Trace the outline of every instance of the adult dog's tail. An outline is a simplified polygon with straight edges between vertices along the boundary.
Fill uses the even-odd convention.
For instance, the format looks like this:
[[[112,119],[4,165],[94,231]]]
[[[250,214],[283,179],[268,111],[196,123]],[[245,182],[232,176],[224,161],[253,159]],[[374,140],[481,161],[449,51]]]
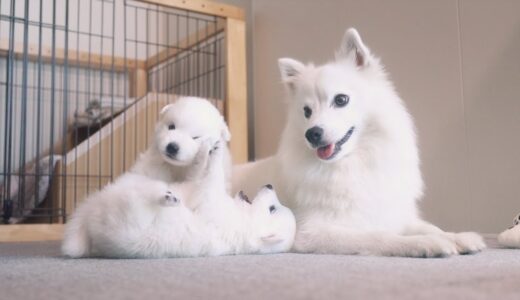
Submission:
[[[61,250],[64,255],[74,258],[83,257],[88,256],[90,247],[89,242],[87,231],[84,220],[80,215],[75,215],[67,224],[65,230],[64,237]]]

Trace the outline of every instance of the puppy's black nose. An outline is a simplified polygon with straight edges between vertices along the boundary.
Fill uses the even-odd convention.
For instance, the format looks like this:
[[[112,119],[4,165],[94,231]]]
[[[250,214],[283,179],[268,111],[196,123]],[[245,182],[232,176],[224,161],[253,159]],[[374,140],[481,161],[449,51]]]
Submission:
[[[175,143],[169,143],[166,147],[166,152],[168,156],[176,156],[179,150],[179,146]]]
[[[306,131],[305,136],[306,138],[312,145],[316,146],[320,144],[323,134],[323,130],[321,127],[315,126]]]

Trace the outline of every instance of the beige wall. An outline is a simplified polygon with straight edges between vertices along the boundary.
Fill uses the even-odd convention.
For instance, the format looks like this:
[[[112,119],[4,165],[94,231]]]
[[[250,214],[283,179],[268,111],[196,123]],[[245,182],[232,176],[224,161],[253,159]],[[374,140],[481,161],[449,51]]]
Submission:
[[[497,232],[510,225],[512,219],[520,209],[520,0],[459,0],[426,1],[408,0],[379,1],[245,0],[226,1],[244,6],[250,15],[250,40],[251,101],[254,106],[254,148],[257,159],[274,153],[285,119],[282,88],[276,62],[279,57],[289,56],[304,61],[324,62],[330,59],[345,29],[352,26],[358,29],[367,45],[382,59],[415,119],[418,128],[424,175],[427,187],[426,196],[422,204],[425,217],[449,230],[478,230],[484,232]]]

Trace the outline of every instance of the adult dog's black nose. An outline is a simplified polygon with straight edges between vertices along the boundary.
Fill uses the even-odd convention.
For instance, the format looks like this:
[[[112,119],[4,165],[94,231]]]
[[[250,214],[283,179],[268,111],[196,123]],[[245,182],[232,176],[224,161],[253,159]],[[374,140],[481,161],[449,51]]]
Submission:
[[[169,143],[166,147],[166,154],[169,156],[176,156],[179,150],[179,146],[175,143]]]
[[[305,136],[308,141],[314,146],[318,146],[321,142],[323,134],[323,130],[321,127],[315,126],[306,131]]]

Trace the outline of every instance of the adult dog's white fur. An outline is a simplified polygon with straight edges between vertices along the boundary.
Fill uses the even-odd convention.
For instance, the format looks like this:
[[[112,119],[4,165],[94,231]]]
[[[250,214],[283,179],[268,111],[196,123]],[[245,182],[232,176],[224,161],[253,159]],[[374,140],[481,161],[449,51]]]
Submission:
[[[485,247],[482,237],[474,233],[448,233],[422,220],[416,204],[423,194],[423,185],[419,165],[418,149],[413,121],[379,61],[363,43],[356,29],[348,29],[334,60],[322,66],[305,65],[293,59],[283,57],[279,62],[282,79],[287,88],[289,99],[288,119],[276,156],[237,167],[233,171],[233,186],[247,189],[264,182],[275,182],[282,200],[295,212],[298,226],[294,247],[295,251],[304,252],[423,257],[435,257],[478,252]],[[319,125],[323,130],[323,145],[329,144],[334,153],[327,159],[320,159],[316,148],[305,139],[306,130]],[[336,95],[348,95],[349,103],[342,108],[334,103]],[[307,118],[304,114],[305,105],[313,112]],[[346,133],[353,128],[351,134]]]
[[[196,159],[196,165],[187,173],[188,179],[184,183],[170,184],[141,175],[130,172],[118,178],[115,182],[89,197],[78,209],[68,225],[62,252],[71,257],[161,258],[172,257],[206,256],[251,253],[268,253],[288,251],[293,243],[295,230],[295,220],[291,211],[280,205],[275,192],[268,187],[263,187],[250,205],[248,199],[241,193],[234,199],[228,196],[224,186],[217,184],[215,180],[223,176],[222,159],[222,148],[212,150],[212,155],[208,154],[213,144],[208,142],[206,147],[202,147]],[[191,201],[197,202],[197,207],[192,210],[189,206]],[[83,244],[77,244],[78,237],[82,237]]]
[[[242,193],[234,199],[227,195],[226,172],[229,168],[229,153],[226,143],[230,137],[226,124],[216,109],[206,100],[195,98],[183,98],[163,109],[156,127],[155,138],[148,150],[141,156],[131,170],[100,191],[88,197],[80,206],[67,224],[62,250],[65,255],[72,257],[101,256],[108,257],[166,257],[278,252],[288,250],[294,241],[295,221],[292,212],[280,204],[274,191],[266,187],[260,190],[252,204],[248,204]],[[165,147],[174,142],[179,148],[175,155],[168,154]]]

